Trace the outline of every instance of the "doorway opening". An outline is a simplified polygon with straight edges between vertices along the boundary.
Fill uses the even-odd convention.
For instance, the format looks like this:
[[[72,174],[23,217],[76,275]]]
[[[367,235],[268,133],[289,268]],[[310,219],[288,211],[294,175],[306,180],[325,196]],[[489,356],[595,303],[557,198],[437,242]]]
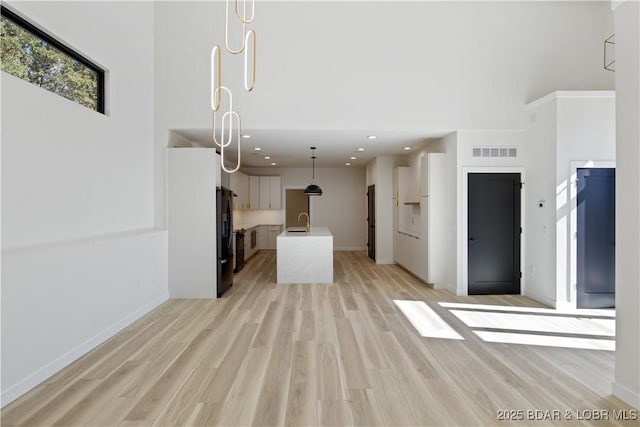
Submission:
[[[309,203],[309,197],[304,194],[304,189],[286,189],[285,198],[286,196],[285,211],[285,228],[291,227],[304,226],[306,225],[306,220],[303,216],[299,223],[298,218],[299,214],[303,212],[310,216]]]

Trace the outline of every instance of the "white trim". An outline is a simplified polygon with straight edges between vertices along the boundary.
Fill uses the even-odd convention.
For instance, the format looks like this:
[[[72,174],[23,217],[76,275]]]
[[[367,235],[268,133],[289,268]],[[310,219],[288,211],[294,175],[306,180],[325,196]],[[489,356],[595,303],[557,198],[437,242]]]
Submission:
[[[384,258],[386,259],[376,259],[376,264],[383,265],[387,265],[396,264],[396,262],[392,259],[388,259]]]
[[[90,338],[51,362],[32,373],[15,384],[2,391],[0,398],[3,407],[27,392],[79,358],[107,340],[169,299],[168,292],[155,298],[132,313],[126,316],[101,332]]]
[[[502,167],[489,166],[485,167],[461,167],[461,198],[460,202],[461,208],[461,222],[458,228],[461,231],[459,239],[459,244],[458,269],[460,275],[460,279],[457,284],[456,295],[463,296],[468,295],[468,173],[519,173],[523,184],[526,182],[525,168],[521,167],[512,167],[508,166]],[[525,211],[524,206],[526,185],[523,185],[521,195],[521,226],[523,230],[521,237],[521,243],[520,260],[521,270],[525,263]],[[526,290],[524,274],[520,283],[521,294],[525,294]]]
[[[1,251],[2,255],[42,250],[49,250],[53,248],[61,248],[94,242],[109,241],[129,237],[140,236],[148,234],[161,233],[166,233],[167,229],[155,228],[151,227],[147,228],[134,229],[104,234],[87,236],[65,240],[52,241],[9,247],[3,247]]]
[[[615,98],[615,91],[611,90],[596,90],[592,91],[554,91],[540,98],[525,104],[525,110],[528,111],[536,108],[543,104],[554,101],[558,99],[583,98]]]
[[[639,393],[628,388],[615,381],[612,384],[612,391],[613,395],[619,398],[628,404],[635,408],[640,409],[640,393]]]
[[[565,308],[573,309],[577,308],[577,210],[577,168],[616,168],[616,161],[570,161],[570,171],[571,175],[570,178],[569,235],[570,239],[569,248],[569,301],[560,301],[556,293],[557,303]]]

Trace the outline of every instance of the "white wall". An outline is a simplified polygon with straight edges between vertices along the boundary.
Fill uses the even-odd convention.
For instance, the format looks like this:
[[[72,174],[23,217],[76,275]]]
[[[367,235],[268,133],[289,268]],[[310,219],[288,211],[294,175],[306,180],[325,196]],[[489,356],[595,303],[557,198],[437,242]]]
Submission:
[[[528,106],[529,118],[527,129],[527,155],[525,162],[528,178],[526,184],[526,197],[523,201],[523,210],[527,219],[525,246],[526,259],[523,267],[523,276],[527,285],[524,294],[545,304],[555,307],[556,294],[556,179],[557,105],[554,96],[535,101]],[[538,207],[538,202],[543,202],[544,207]]]
[[[468,173],[478,172],[483,173],[501,172],[520,173],[524,183],[527,179],[524,167],[524,160],[526,156],[526,140],[524,131],[516,130],[483,130],[475,131],[465,130],[457,132],[457,159],[458,163],[457,172],[457,219],[458,223],[457,230],[457,283],[456,294],[461,295],[466,295],[468,291],[468,262],[467,258],[468,250],[468,208],[467,204],[468,198],[467,186],[468,180]],[[517,147],[517,158],[493,158],[473,157],[473,147]],[[526,217],[522,215],[522,226],[526,229]],[[522,250],[520,259],[524,259],[526,254]],[[522,287],[526,289],[526,282],[522,281]],[[526,187],[522,193],[526,194]]]
[[[525,229],[526,253],[524,276],[526,284],[525,294],[548,305],[560,308],[575,308],[576,264],[576,167],[588,167],[615,166],[615,94],[611,91],[559,91],[550,94],[526,106],[530,116],[527,132],[527,171],[526,198],[524,206],[527,225]],[[537,207],[540,201],[546,202],[543,208]]]
[[[394,236],[395,232],[393,224],[393,169],[395,166],[395,159],[391,156],[378,156],[376,159],[376,171],[375,169],[376,180],[376,263],[381,264],[394,264]]]
[[[253,92],[235,91],[234,104],[242,114],[243,127],[252,129],[370,129],[374,122],[379,128],[404,130],[505,129],[524,128],[525,117],[522,104],[557,89],[612,89],[614,75],[602,69],[602,42],[612,31],[612,13],[605,2],[365,2],[285,1],[281,2],[258,2],[254,27],[258,35],[257,82]],[[213,44],[222,42],[223,2],[155,2],[156,35],[156,203],[159,225],[164,225],[164,154],[170,128],[211,129],[209,94],[209,54]],[[241,59],[228,57],[223,83],[237,90],[241,84]]]
[[[366,250],[367,233],[366,212],[366,168],[315,168],[315,181],[323,191],[323,195],[318,197],[312,197],[310,201],[310,218],[312,226],[327,226],[331,231],[334,237],[334,250]],[[286,188],[304,188],[310,184],[312,172],[311,168],[244,168],[243,172],[252,175],[280,175],[282,182],[282,200],[285,207]],[[285,224],[284,207],[280,212],[280,223]],[[270,214],[261,214],[266,220],[273,221],[272,217],[264,216]],[[243,214],[242,219],[248,218]]]
[[[156,305],[167,297],[166,232],[152,230],[154,221],[153,194],[153,7],[150,3],[8,2],[9,7],[108,69],[108,115],[102,115],[2,72],[2,297],[2,402],[6,404]]]
[[[577,243],[575,237],[577,230],[577,167],[615,167],[616,154],[615,131],[615,95],[613,91],[575,92],[558,92],[557,120],[556,203],[556,261],[556,308],[575,308],[576,300],[577,266]],[[562,188],[567,189],[565,194]]]
[[[150,229],[88,238],[6,250],[2,250],[2,406],[7,404],[135,321],[167,299],[167,232]]]
[[[617,309],[616,330],[616,356],[615,379],[612,393],[640,410],[640,309],[640,214],[640,147],[640,4],[635,1],[626,1],[615,10],[616,54],[616,175],[616,305]]]
[[[446,153],[446,194],[445,201],[440,208],[444,210],[444,216],[449,219],[447,225],[447,232],[451,237],[445,241],[445,246],[440,249],[446,253],[447,264],[444,269],[445,283],[439,286],[447,289],[456,295],[466,295],[468,290],[466,281],[467,263],[467,218],[466,214],[467,204],[466,180],[468,172],[521,171],[524,153],[524,135],[522,131],[504,130],[489,130],[483,131],[461,130],[427,144],[421,152],[414,155],[410,161],[415,164],[419,158],[427,153]],[[473,158],[472,153],[473,147],[517,147],[519,152],[517,158]]]

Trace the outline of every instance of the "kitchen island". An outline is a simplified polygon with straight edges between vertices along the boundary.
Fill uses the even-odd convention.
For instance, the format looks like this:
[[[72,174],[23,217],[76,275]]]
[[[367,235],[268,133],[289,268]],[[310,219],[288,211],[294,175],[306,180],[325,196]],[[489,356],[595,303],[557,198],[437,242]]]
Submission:
[[[328,227],[311,227],[309,231],[292,231],[288,228],[277,236],[276,252],[277,260],[277,283],[281,284],[292,283],[333,283],[333,237]]]

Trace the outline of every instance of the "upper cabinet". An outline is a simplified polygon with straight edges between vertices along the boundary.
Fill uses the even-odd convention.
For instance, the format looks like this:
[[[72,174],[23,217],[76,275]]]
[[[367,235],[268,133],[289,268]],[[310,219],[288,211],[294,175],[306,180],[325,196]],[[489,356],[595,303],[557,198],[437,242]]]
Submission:
[[[260,176],[249,176],[249,209],[260,209]]]
[[[259,209],[281,209],[281,177],[277,176],[261,176],[259,179]]]
[[[429,153],[421,160],[421,176],[420,181],[421,197],[429,197],[433,195],[439,198],[444,191],[444,186],[446,174],[446,154],[442,153]]]
[[[234,209],[244,210],[251,209],[255,210],[260,209],[267,209],[277,210],[281,209],[281,176],[252,176],[239,172],[230,174],[230,189],[237,195],[234,199]]]
[[[234,203],[233,205],[234,209],[250,209],[249,188],[249,176],[239,171],[230,175],[230,189],[237,195],[234,198]]]

